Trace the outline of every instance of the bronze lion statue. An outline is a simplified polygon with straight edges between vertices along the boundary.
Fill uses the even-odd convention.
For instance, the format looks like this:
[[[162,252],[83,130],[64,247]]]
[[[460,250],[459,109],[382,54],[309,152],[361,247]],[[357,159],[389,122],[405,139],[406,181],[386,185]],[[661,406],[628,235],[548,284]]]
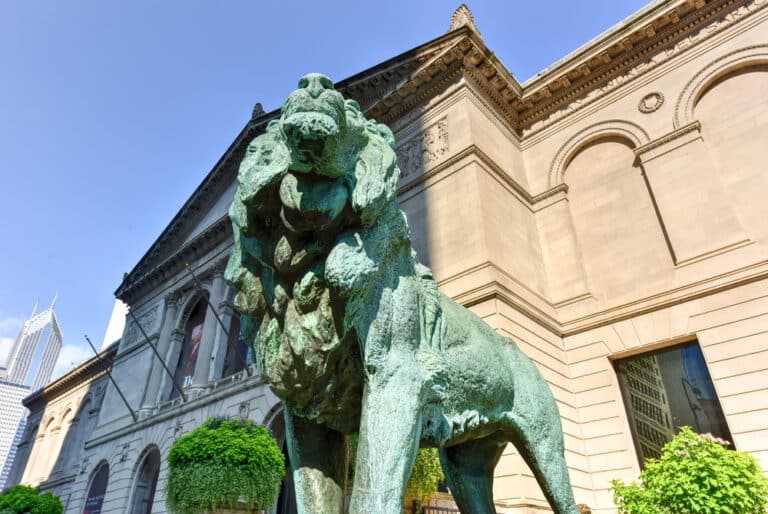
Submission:
[[[303,77],[282,108],[281,117],[250,143],[239,169],[238,187],[230,212],[234,230],[234,245],[225,278],[236,291],[235,305],[241,316],[244,337],[254,348],[262,377],[284,403],[287,442],[300,514],[335,514],[342,513],[348,464],[347,435],[360,433],[350,510],[351,514],[401,514],[407,482],[419,447],[437,447],[451,494],[464,514],[495,513],[492,492],[493,472],[506,444],[512,441],[531,468],[556,514],[577,514],[565,461],[562,430],[555,399],[537,369],[509,338],[502,337],[472,313],[440,293],[429,269],[416,260],[405,215],[398,207],[396,194],[399,175],[392,132],[384,125],[365,119],[356,102],[344,99],[327,76],[312,74]]]

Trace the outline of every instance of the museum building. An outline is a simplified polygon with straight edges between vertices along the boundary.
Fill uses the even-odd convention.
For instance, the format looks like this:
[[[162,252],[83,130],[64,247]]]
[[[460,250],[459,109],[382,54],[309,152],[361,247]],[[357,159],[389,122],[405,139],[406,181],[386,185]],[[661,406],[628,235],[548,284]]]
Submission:
[[[398,201],[407,215],[418,255],[432,270],[441,290],[482,317],[492,328],[514,339],[538,366],[558,400],[575,499],[597,513],[614,513],[609,480],[636,478],[642,466],[683,424],[728,439],[736,449],[751,452],[768,472],[768,180],[765,161],[768,126],[768,0],[675,0],[654,2],[521,85],[486,46],[467,7],[457,9],[446,34],[336,84],[345,96],[356,99],[367,116],[388,124],[395,134],[401,175]],[[67,387],[35,393],[29,407],[33,414],[17,460],[16,478],[67,498],[65,513],[164,513],[165,456],[174,441],[212,416],[245,416],[267,426],[283,442],[281,405],[252,367],[223,274],[233,239],[227,212],[233,196],[238,166],[247,146],[279,112],[264,113],[258,105],[248,124],[115,292],[132,310],[119,343],[99,355],[82,376],[69,408],[45,408]],[[510,445],[497,467],[494,490],[498,513],[545,513],[549,508],[529,469]],[[28,473],[41,460],[30,457],[55,428],[74,424],[93,423],[58,442],[61,463]],[[275,512],[292,513],[289,478]],[[109,367],[128,405],[102,373]]]

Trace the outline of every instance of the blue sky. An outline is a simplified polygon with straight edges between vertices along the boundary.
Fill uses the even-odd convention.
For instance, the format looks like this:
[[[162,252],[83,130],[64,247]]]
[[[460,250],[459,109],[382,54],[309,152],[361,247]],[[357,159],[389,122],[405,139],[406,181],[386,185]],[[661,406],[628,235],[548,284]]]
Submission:
[[[20,327],[37,300],[46,307],[58,291],[57,311],[65,337],[57,374],[91,355],[82,336],[87,333],[97,345],[102,341],[122,273],[132,268],[246,123],[255,102],[262,102],[267,111],[278,107],[303,74],[317,70],[338,81],[443,34],[459,1],[313,2],[210,1],[116,2],[73,0],[67,2],[8,0],[0,5],[0,355],[0,366]],[[642,0],[596,0],[537,2],[475,0],[468,3],[486,43],[521,82],[646,5]]]

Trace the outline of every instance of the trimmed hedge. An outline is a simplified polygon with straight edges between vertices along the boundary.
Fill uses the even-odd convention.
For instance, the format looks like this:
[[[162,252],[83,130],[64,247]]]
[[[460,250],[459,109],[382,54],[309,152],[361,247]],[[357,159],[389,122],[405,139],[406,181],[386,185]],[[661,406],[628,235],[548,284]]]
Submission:
[[[60,499],[49,492],[40,495],[37,488],[21,485],[16,485],[6,492],[0,495],[0,514],[62,514],[63,508]]]
[[[270,507],[276,501],[282,479],[286,475],[284,458],[275,440],[265,427],[248,420],[212,418],[196,429],[178,439],[171,449],[167,458],[169,470],[166,492],[167,507],[173,514],[194,514],[224,508],[236,508],[261,509]]]

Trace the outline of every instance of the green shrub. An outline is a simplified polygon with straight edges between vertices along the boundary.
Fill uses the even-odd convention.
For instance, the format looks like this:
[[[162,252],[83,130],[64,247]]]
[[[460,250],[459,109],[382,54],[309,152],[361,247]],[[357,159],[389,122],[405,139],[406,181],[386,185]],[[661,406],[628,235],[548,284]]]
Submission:
[[[420,448],[417,454],[409,480],[406,487],[405,503],[408,507],[414,499],[422,503],[426,502],[438,489],[439,484],[443,481],[444,477],[440,463],[437,449],[431,448]],[[349,475],[350,483],[354,478],[354,469],[359,439],[358,433],[348,436],[350,458]]]
[[[407,484],[406,497],[407,503],[413,500],[417,500],[421,503],[428,501],[438,490],[439,484],[444,480],[444,476],[440,463],[437,449],[433,448],[421,448],[418,452],[415,460],[413,469],[409,480]]]
[[[32,487],[20,485],[16,485],[6,492],[0,495],[0,513],[5,514],[62,514],[63,508],[59,498],[48,492],[40,495],[38,489]]]
[[[196,429],[178,439],[171,449],[168,456],[169,473],[166,488],[166,500],[169,510],[175,514],[192,514],[224,508],[246,506],[250,509],[268,508],[275,502],[285,471],[284,457],[276,442],[267,429],[248,420],[212,418]]]
[[[768,501],[768,479],[764,476],[756,459],[747,453],[726,449],[728,443],[709,434],[697,434],[688,427],[683,427],[678,435],[663,447],[660,459],[648,459],[640,476],[640,483],[633,482],[626,486],[620,479],[612,481],[615,501],[620,514],[764,514]]]

